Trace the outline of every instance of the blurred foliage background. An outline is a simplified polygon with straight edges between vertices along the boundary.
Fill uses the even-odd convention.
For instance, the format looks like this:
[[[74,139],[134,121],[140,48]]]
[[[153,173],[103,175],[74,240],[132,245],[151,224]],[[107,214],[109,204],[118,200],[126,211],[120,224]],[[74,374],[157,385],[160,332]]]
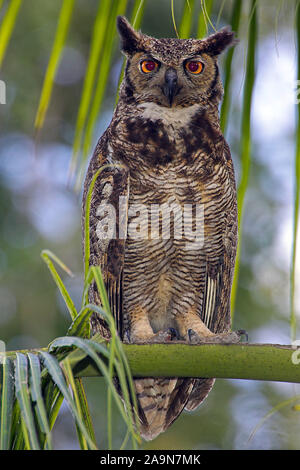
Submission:
[[[62,273],[64,281],[76,304],[80,305],[83,283],[83,271],[81,237],[81,192],[75,190],[69,172],[73,149],[77,117],[90,51],[95,21],[102,5],[107,7],[106,19],[99,28],[99,41],[103,37],[100,59],[109,51],[108,76],[90,145],[85,151],[87,157],[91,155],[92,148],[110,121],[114,108],[123,58],[119,50],[114,17],[121,8],[130,19],[140,4],[141,30],[156,37],[175,37],[174,19],[181,36],[185,31],[180,27],[182,18],[190,18],[190,36],[197,37],[202,3],[210,12],[209,32],[231,23],[233,1],[155,0],[140,2],[116,0],[76,0],[53,85],[52,96],[43,127],[37,131],[34,126],[45,75],[63,2],[58,0],[27,0],[22,2],[0,71],[0,79],[6,83],[6,104],[0,104],[0,337],[8,350],[46,346],[54,338],[64,335],[69,324],[68,314],[40,254],[42,249],[48,248],[58,255],[75,274],[72,278]],[[297,1],[289,0],[257,0],[257,41],[255,45],[255,79],[251,108],[251,164],[243,216],[243,233],[240,268],[233,327],[247,329],[250,342],[290,343],[289,275],[292,245],[294,192],[293,183],[296,134],[297,64],[295,21]],[[152,442],[143,444],[144,449],[298,449],[300,445],[300,418],[297,398],[275,413],[249,438],[251,432],[264,416],[276,405],[299,394],[299,386],[288,384],[219,379],[205,402],[194,413],[183,413],[168,431]],[[226,137],[230,145],[235,165],[237,181],[241,179],[241,121],[243,102],[243,87],[247,76],[246,57],[249,26],[255,2],[243,1],[238,34],[239,41],[233,56]],[[106,392],[103,379],[84,379],[100,449],[106,447]],[[63,406],[55,427],[54,442],[57,449],[77,449],[75,430],[67,409]],[[124,428],[115,409],[114,420],[114,447],[118,447],[122,441]],[[9,7],[10,1],[0,1],[0,23]],[[300,295],[295,289],[295,310],[299,315]],[[105,74],[104,67],[95,81],[94,88]],[[226,55],[220,59],[222,74],[225,66]]]

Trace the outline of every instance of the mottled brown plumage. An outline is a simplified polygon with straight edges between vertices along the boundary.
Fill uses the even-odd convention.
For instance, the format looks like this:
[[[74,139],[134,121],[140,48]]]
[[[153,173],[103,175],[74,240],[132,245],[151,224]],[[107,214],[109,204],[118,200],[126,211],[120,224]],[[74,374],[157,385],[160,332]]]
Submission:
[[[121,339],[135,343],[176,340],[175,336],[188,342],[229,342],[238,340],[238,336],[230,331],[230,295],[237,241],[237,217],[235,181],[230,151],[219,126],[218,106],[223,93],[216,57],[228,46],[234,44],[234,34],[226,28],[204,40],[155,39],[134,30],[124,18],[118,17],[118,24],[123,50],[127,57],[125,75],[120,91],[120,98],[110,125],[98,142],[86,176],[83,204],[93,175],[102,167],[93,192],[90,219],[90,266],[100,264]],[[167,428],[184,409],[193,410],[202,402],[212,387],[214,379],[181,379],[148,378],[135,380],[143,438],[152,439]],[[95,315],[92,320],[93,331],[100,331],[103,336],[110,337],[105,322]],[[113,232],[102,235],[107,219],[107,205],[115,209],[109,219],[115,221]],[[88,300],[97,304],[101,301],[93,285]],[[143,61],[151,62],[149,71],[142,68]],[[200,61],[201,73],[192,72]],[[189,61],[195,62],[189,70]]]

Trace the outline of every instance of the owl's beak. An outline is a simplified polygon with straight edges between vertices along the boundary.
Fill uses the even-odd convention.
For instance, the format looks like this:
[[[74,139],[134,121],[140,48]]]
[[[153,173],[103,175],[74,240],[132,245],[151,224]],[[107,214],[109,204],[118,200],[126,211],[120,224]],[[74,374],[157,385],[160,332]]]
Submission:
[[[164,95],[165,95],[169,102],[170,106],[172,106],[172,103],[174,98],[177,94],[179,90],[178,85],[178,79],[176,70],[172,68],[168,68],[165,74],[165,82],[163,87],[162,87]]]

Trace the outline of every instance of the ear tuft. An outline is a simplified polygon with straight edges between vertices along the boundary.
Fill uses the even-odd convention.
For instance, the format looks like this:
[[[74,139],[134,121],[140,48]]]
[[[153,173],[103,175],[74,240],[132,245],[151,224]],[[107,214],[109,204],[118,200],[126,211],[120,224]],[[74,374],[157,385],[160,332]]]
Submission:
[[[121,49],[126,55],[131,55],[136,52],[140,49],[141,38],[141,34],[139,32],[135,31],[128,21],[124,16],[117,16],[117,27],[120,35],[121,41]]]
[[[225,27],[216,33],[208,37],[207,39],[203,40],[203,50],[209,54],[214,55],[218,55],[224,51],[227,47],[232,46],[238,43],[238,41],[235,37],[235,33],[231,31],[230,27]]]

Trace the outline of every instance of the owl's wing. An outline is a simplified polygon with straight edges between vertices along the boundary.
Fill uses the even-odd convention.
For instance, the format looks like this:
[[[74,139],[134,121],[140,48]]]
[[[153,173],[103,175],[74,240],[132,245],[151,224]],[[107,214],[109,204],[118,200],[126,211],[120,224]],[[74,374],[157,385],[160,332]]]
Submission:
[[[91,185],[94,182],[90,200],[89,227],[90,251],[89,266],[100,266],[110,304],[111,310],[115,320],[118,332],[122,337],[122,288],[124,257],[127,228],[128,201],[129,189],[129,176],[128,169],[122,165],[114,165],[109,163],[105,155],[97,153],[97,148],[87,173],[83,197],[83,221],[85,217],[85,211],[87,199]],[[105,321],[97,315],[93,315],[91,321],[93,333],[98,331],[104,338],[109,338],[110,334]],[[95,283],[91,283],[89,294],[89,302],[98,305],[102,304]],[[83,222],[83,232],[85,225]]]
[[[232,274],[230,265],[227,265],[231,262],[225,254],[220,258],[217,266],[213,263],[213,271],[211,268],[211,263],[208,259],[207,264],[204,295],[203,301],[202,319],[206,326],[214,333],[220,333],[229,329],[230,325],[230,298],[231,278]]]
[[[216,228],[216,235],[215,239],[211,241],[213,249],[206,259],[206,274],[202,314],[202,320],[212,332],[216,333],[223,332],[229,329],[231,324],[230,307],[230,299],[231,287],[234,270],[237,242],[237,223],[238,217],[237,213],[236,190],[235,178],[231,156],[230,149],[226,141],[223,139],[224,149],[224,167],[227,173],[227,177],[223,184],[226,192],[226,201],[224,205],[222,196],[219,203],[215,201],[215,210],[223,214],[223,221],[225,225],[219,234]]]

